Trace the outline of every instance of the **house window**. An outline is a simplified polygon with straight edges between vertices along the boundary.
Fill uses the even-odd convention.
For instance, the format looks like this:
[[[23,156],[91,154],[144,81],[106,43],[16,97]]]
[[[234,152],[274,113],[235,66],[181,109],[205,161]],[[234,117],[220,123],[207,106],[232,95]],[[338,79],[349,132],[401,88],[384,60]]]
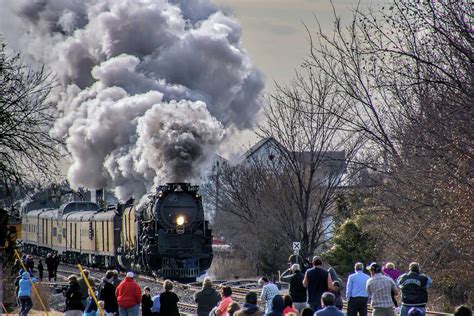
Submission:
[[[53,227],[52,232],[53,236],[57,236],[57,228],[55,227]]]

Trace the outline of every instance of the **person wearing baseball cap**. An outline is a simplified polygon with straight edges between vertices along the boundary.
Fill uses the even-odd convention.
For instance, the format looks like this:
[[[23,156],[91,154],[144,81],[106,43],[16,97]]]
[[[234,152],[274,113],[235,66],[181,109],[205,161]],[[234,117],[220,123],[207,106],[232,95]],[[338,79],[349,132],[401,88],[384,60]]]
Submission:
[[[140,286],[133,280],[134,276],[134,272],[127,272],[126,276],[122,282],[118,285],[115,291],[119,308],[119,315],[138,316],[140,312],[140,305],[142,297],[142,292]]]
[[[367,292],[371,299],[371,303],[373,310],[373,316],[395,316],[394,307],[392,299],[392,290],[396,297],[399,293],[398,289],[395,283],[391,278],[386,276],[382,274],[382,267],[375,262],[366,267],[368,271],[369,270],[371,277],[367,282]]]

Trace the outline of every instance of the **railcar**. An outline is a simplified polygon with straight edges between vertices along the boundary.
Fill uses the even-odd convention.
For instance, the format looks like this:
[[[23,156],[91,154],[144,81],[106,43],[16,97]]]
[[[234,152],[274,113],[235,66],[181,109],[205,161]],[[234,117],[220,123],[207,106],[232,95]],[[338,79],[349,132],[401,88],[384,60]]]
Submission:
[[[204,216],[202,201],[197,187],[186,183],[172,183],[158,188],[156,194],[150,196],[150,201],[138,209],[132,204],[120,204],[101,209],[96,203],[80,201],[64,203],[59,209],[49,208],[30,211],[22,216],[22,235],[23,247],[26,252],[43,256],[52,251],[57,251],[64,262],[73,263],[79,262],[85,265],[108,268],[117,267],[139,271],[170,278],[187,279],[194,279],[209,268],[212,261],[212,233]]]

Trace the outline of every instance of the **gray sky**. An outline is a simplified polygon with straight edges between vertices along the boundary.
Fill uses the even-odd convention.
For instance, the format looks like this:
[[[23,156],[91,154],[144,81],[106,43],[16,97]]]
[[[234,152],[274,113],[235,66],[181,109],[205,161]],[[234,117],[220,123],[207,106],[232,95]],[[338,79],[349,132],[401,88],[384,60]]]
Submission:
[[[329,0],[213,0],[218,4],[224,7],[224,10],[237,18],[241,24],[243,33],[242,39],[243,47],[247,49],[253,61],[264,74],[266,79],[266,91],[272,91],[274,85],[272,81],[286,82],[293,76],[295,68],[299,67],[303,59],[308,53],[308,44],[303,23],[314,29],[317,25],[314,16],[318,18],[324,30],[332,30],[333,11]],[[346,21],[350,21],[352,15],[350,11],[357,5],[358,0],[332,0],[339,15]],[[361,7],[367,7],[367,5],[387,2],[382,0],[361,0]]]

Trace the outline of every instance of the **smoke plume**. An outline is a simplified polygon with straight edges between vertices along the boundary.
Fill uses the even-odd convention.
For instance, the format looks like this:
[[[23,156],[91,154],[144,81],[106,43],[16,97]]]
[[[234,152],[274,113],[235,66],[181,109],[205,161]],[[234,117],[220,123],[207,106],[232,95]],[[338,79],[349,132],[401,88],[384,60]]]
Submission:
[[[100,188],[105,187],[114,189],[118,198],[140,197],[159,183],[170,181],[192,181],[198,178],[229,131],[251,128],[261,107],[259,95],[263,88],[262,77],[240,45],[241,29],[237,22],[220,11],[208,0],[99,0],[4,0],[0,12],[0,30],[10,48],[20,51],[28,63],[45,64],[56,76],[61,85],[52,95],[62,115],[51,132],[64,139],[72,159],[68,172],[68,179],[73,187]]]

